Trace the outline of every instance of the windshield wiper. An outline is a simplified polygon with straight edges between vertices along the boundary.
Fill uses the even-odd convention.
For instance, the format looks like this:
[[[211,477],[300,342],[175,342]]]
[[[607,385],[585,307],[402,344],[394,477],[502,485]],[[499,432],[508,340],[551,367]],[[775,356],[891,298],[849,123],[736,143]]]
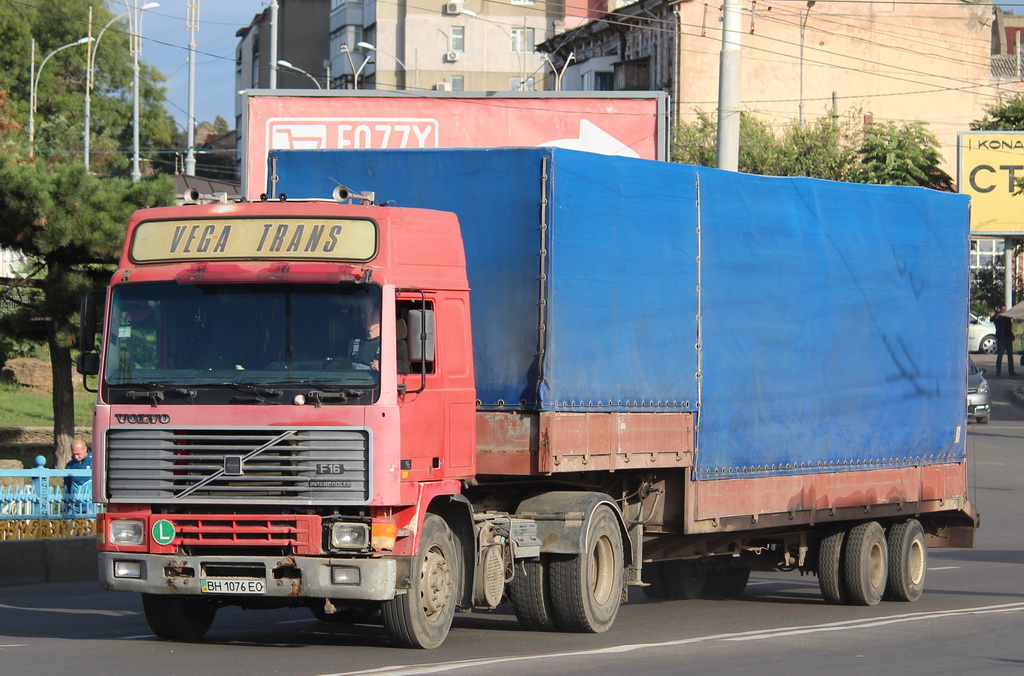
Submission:
[[[196,390],[178,386],[174,386],[157,382],[140,382],[131,384],[134,385],[158,389],[142,390],[130,390],[125,393],[125,397],[131,399],[149,399],[153,407],[157,407],[165,398],[165,393],[177,394],[188,397],[194,404],[194,398],[196,395]]]
[[[312,390],[305,395],[314,403],[316,408],[320,408],[325,401],[334,400],[339,400],[343,402],[362,396],[363,391],[355,388],[350,388],[346,389],[341,389],[337,391],[330,391]]]
[[[231,401],[258,403],[264,403],[268,397],[274,398],[282,396],[282,391],[264,386],[260,385],[245,383],[233,383],[224,385],[230,385],[240,389],[244,389],[251,394],[245,395],[236,395]]]

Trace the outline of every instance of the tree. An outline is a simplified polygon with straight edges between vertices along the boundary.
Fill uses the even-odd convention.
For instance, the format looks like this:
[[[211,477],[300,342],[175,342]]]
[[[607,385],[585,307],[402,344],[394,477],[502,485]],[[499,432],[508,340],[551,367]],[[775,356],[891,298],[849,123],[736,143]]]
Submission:
[[[971,122],[970,126],[971,130],[994,131],[1008,131],[1024,129],[1024,95],[1018,94],[1006,101],[987,107],[985,114],[981,119]]]
[[[96,36],[113,16],[99,0],[66,0],[56,3],[39,0],[22,0],[16,3],[0,3],[0,42],[5,46],[0,52],[0,90],[11,92],[16,116],[26,131],[29,111],[31,39],[36,39],[36,69],[45,55],[63,45],[72,43],[88,34],[89,6],[93,8],[92,36]],[[91,165],[94,171],[108,175],[127,175],[130,155],[125,151],[132,146],[132,63],[130,58],[128,28],[124,19],[109,26],[96,48],[94,88],[91,97]],[[54,55],[38,74],[35,144],[38,154],[54,161],[80,161],[83,149],[84,107],[88,53],[92,45],[70,47]],[[173,129],[169,115],[159,102],[164,98],[163,75],[143,63],[140,70],[140,139],[143,150],[169,146]],[[28,149],[27,133],[23,130],[18,147]]]
[[[811,125],[789,124],[778,137],[767,124],[745,114],[741,117],[739,170],[748,173],[782,176],[803,176],[842,181],[904,185],[920,185],[942,190],[953,190],[952,180],[939,166],[941,160],[936,139],[922,122],[877,124],[865,129],[855,124],[856,111],[844,117],[832,116],[819,118]],[[716,125],[709,114],[697,110],[697,121],[677,127],[671,160],[706,166],[715,166]]]
[[[859,153],[862,161],[855,177],[862,183],[928,187],[949,192],[954,192],[953,179],[940,168],[941,158],[936,137],[928,131],[924,122],[916,121],[908,123],[889,122],[884,124],[872,124],[865,130]]]
[[[0,245],[25,254],[35,267],[30,276],[15,287],[12,280],[1,290],[16,308],[0,316],[0,332],[8,336],[46,342],[50,352],[53,380],[54,434],[58,464],[63,467],[70,455],[70,445],[74,432],[74,411],[71,350],[76,340],[77,316],[80,299],[87,291],[105,285],[118,258],[128,217],[135,208],[172,203],[175,186],[170,176],[131,182],[126,179],[102,179],[87,173],[80,164],[49,164],[41,159],[26,163],[0,154]]]

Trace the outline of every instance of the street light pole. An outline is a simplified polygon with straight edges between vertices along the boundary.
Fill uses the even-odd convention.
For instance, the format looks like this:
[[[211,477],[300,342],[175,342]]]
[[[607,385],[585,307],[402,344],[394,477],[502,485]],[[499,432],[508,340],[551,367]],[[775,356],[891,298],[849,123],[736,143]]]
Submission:
[[[292,64],[288,60],[279,59],[276,63],[278,67],[300,73],[312,80],[317,89],[322,89],[322,87],[313,75],[306,71]]]
[[[133,153],[131,177],[132,181],[136,182],[141,179],[139,139],[140,97],[140,59],[142,46],[141,37],[141,25],[142,17],[138,4],[138,0],[135,0],[135,6],[131,13],[131,33],[133,64]]]
[[[107,22],[90,45],[87,54],[87,80],[85,98],[83,146],[84,150],[84,164],[86,171],[90,171],[91,114],[91,90],[94,86],[95,74],[95,61],[100,41],[107,30],[112,24],[128,15],[130,11],[126,11],[114,17]],[[158,7],[160,3],[152,2],[145,5],[141,8],[142,11]]]
[[[408,69],[405,63],[395,55],[381,49],[370,43],[361,41],[356,45],[372,52],[375,51],[386,55],[394,59],[402,68],[404,73],[408,74]],[[418,89],[418,73],[417,71],[414,87]]]
[[[195,35],[199,28],[199,0],[189,0],[186,7],[186,27],[189,31],[190,37],[188,48],[188,99],[186,141],[187,148],[184,169],[185,176],[195,176],[196,161],[195,154],[195,62],[196,41]],[[144,11],[148,5],[143,7]]]
[[[35,40],[31,39],[30,84],[30,104],[29,127],[29,157],[34,158],[34,139],[35,133],[34,122],[35,112],[37,107],[38,87],[42,69],[50,58],[59,52],[71,47],[92,42],[93,37],[87,36],[74,42],[63,45],[47,54],[41,62],[38,69],[35,68]]]
[[[816,0],[808,0],[806,4],[806,8],[803,12],[800,28],[799,76],[799,110],[798,114],[800,126],[804,126],[804,108],[803,85],[805,29],[810,9],[816,4]]]
[[[492,24],[498,28],[509,38],[514,50],[518,53],[520,66],[520,73],[519,84],[517,90],[525,90],[525,72],[526,68],[525,61],[525,49],[520,49],[520,46],[512,36],[510,32],[504,28],[501,24],[490,19],[479,15],[477,12],[463,8],[460,8],[458,13],[473,18]],[[525,34],[523,47],[525,48]]]

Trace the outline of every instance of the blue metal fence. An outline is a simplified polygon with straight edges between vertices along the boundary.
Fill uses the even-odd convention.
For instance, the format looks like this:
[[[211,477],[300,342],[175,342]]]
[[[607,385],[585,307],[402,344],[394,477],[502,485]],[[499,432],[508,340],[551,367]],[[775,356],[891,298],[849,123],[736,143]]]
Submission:
[[[33,469],[17,470],[0,469],[0,477],[11,477],[31,480],[11,485],[0,485],[0,520],[29,519],[87,519],[96,517],[98,507],[92,500],[92,470],[47,469],[44,456],[36,456],[37,467]],[[88,480],[66,492],[63,479],[66,477],[82,477]],[[52,479],[60,479],[55,483]]]

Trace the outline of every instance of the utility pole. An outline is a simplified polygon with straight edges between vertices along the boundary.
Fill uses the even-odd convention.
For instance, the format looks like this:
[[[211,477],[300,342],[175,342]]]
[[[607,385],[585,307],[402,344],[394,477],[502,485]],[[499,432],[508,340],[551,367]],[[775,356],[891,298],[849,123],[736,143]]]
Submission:
[[[278,55],[278,11],[279,7],[278,0],[271,0],[270,7],[270,20],[271,36],[270,40],[269,73],[269,89],[277,89]]]
[[[196,163],[194,150],[195,144],[195,60],[196,42],[195,35],[199,27],[199,12],[200,0],[189,0],[186,9],[186,27],[190,34],[189,44],[188,95],[187,128],[187,151],[184,170],[185,175],[194,176]]]
[[[741,13],[740,0],[724,0],[722,46],[720,57],[720,69],[717,140],[717,167],[729,171],[738,171],[740,116],[740,43]]]

